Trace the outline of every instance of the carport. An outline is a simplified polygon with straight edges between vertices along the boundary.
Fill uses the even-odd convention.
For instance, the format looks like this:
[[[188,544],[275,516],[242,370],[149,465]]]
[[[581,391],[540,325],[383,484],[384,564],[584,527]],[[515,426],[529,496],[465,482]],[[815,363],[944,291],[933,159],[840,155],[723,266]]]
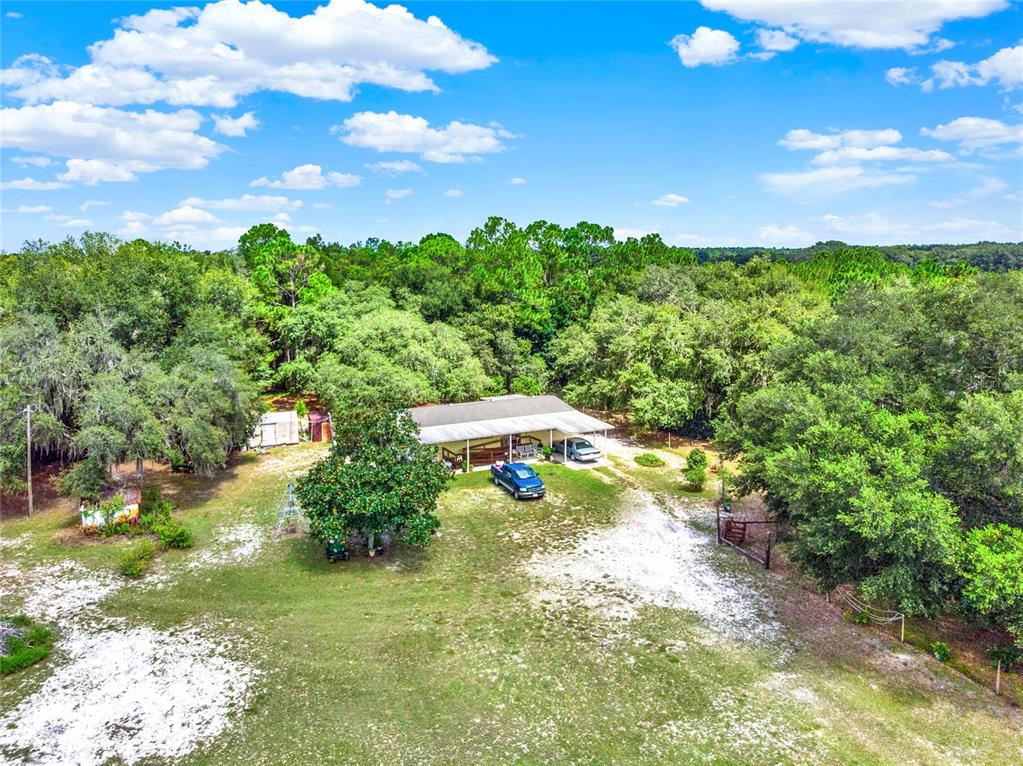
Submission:
[[[613,426],[578,410],[553,395],[536,396],[508,395],[466,403],[418,407],[410,410],[413,419],[419,427],[421,443],[437,445],[439,457],[453,466],[467,465],[472,466],[488,465],[498,460],[528,459],[537,456],[544,446],[553,447],[555,441],[564,441],[573,436],[589,436],[595,441],[597,433],[605,436]]]

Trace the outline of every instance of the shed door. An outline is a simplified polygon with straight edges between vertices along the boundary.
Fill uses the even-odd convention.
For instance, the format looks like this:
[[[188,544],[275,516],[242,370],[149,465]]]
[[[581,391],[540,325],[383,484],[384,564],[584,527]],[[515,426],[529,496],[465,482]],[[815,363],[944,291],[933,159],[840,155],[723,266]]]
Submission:
[[[268,423],[263,425],[263,435],[262,442],[263,446],[273,446],[277,445],[277,423]]]

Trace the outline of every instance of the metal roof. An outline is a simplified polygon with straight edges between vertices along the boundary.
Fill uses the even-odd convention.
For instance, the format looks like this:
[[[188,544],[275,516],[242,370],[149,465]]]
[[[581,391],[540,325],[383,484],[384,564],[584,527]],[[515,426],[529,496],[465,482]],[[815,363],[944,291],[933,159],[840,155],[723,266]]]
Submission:
[[[296,410],[290,410],[286,411],[274,411],[263,413],[260,418],[260,424],[285,423],[293,421],[297,424],[298,417]]]
[[[576,434],[610,430],[613,426],[574,409],[554,395],[528,397],[524,396],[503,397],[467,403],[419,407],[409,410],[420,429],[420,438],[423,443],[434,444],[553,429],[568,434]]]

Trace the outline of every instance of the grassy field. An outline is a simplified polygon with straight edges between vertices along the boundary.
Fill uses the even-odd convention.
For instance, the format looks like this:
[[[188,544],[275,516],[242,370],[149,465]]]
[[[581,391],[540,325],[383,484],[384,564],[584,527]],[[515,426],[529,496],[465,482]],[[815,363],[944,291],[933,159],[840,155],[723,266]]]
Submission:
[[[194,631],[223,640],[227,657],[253,672],[242,703],[216,737],[168,757],[143,758],[145,763],[218,764],[415,763],[691,763],[1008,764],[1023,759],[1023,721],[1016,711],[955,673],[871,630],[843,622],[807,603],[806,595],[792,584],[710,544],[693,550],[716,581],[759,596],[772,632],[722,633],[693,611],[655,604],[647,595],[630,596],[628,581],[607,581],[635,610],[627,620],[611,615],[592,598],[599,588],[543,583],[532,563],[572,573],[573,551],[627,523],[636,504],[648,503],[688,540],[708,536],[706,499],[682,492],[671,469],[647,469],[621,462],[591,471],[540,466],[550,494],[541,502],[516,502],[490,484],[485,473],[458,476],[441,503],[442,532],[426,552],[398,549],[382,559],[329,564],[309,539],[271,540],[275,508],[287,478],[316,454],[306,446],[267,457],[247,456],[220,480],[160,476],[182,507],[181,518],[195,533],[197,548],[163,554],[142,584],[115,588],[88,609],[123,630],[143,626],[164,636]],[[3,525],[4,560],[22,573],[47,570],[71,559],[88,571],[111,577],[124,542],[80,543],[64,530],[75,522],[67,513],[53,512]],[[1,711],[9,734],[19,726],[13,718],[66,659],[58,644],[51,657],[4,685]],[[2,614],[18,610],[30,596],[9,574]],[[226,534],[244,554],[217,558]],[[13,762],[30,754],[8,743],[4,752]]]

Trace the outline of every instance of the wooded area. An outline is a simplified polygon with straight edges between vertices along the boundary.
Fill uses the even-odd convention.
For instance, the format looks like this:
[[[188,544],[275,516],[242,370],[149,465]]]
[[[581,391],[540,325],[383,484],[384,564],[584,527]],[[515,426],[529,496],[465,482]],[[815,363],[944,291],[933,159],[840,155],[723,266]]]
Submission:
[[[211,473],[245,442],[263,405],[260,392],[314,393],[335,412],[475,399],[488,394],[560,392],[572,405],[630,413],[638,425],[712,437],[740,462],[739,488],[764,491],[771,511],[794,528],[794,559],[824,588],[854,582],[865,595],[912,615],[955,610],[972,619],[995,621],[1023,641],[1023,283],[1019,244],[860,249],[826,242],[809,252],[704,251],[668,246],[655,235],[618,243],[609,227],[583,223],[567,228],[539,221],[524,227],[493,217],[461,243],[446,234],[429,235],[416,244],[372,240],[348,246],[312,238],[301,245],[270,223],[252,228],[233,250],[214,253],[93,233],[54,244],[29,242],[21,252],[0,256],[0,481],[7,492],[22,490],[26,452],[24,408],[31,404],[36,460],[76,460],[61,480],[66,493],[94,497],[115,462],[145,458],[184,462]]]

